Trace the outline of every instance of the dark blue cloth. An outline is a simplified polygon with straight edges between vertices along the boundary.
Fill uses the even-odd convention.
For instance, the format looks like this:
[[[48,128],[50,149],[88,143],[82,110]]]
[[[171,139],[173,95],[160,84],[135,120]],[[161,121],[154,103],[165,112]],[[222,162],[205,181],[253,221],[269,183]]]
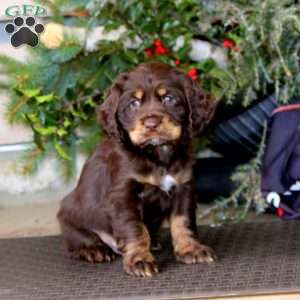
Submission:
[[[291,188],[297,181],[300,181],[300,103],[295,104],[283,106],[275,110],[271,119],[269,125],[266,147],[263,160],[262,173],[262,183],[261,187],[263,195],[266,196],[273,191],[280,196],[280,203],[278,207],[284,211],[283,218],[290,219],[300,219],[300,191],[292,191]]]
[[[264,195],[272,191],[279,193],[283,193],[289,189],[297,180],[300,180],[300,104],[298,105],[290,105],[285,107],[295,107],[294,109],[281,111],[277,109],[273,115],[270,121],[266,147],[263,160],[262,177],[262,191]]]

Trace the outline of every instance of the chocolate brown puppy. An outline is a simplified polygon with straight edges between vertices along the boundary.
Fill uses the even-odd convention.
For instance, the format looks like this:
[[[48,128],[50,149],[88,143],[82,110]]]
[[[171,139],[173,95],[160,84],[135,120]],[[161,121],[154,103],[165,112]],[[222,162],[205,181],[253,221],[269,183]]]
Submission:
[[[139,276],[151,276],[160,270],[150,248],[156,244],[156,235],[164,219],[169,221],[176,260],[186,263],[212,262],[216,257],[212,249],[197,240],[195,216],[196,205],[193,188],[192,167],[194,162],[193,143],[213,116],[215,105],[213,99],[191,79],[178,69],[159,63],[140,65],[132,71],[120,75],[109,90],[106,99],[97,111],[99,120],[108,135],[87,161],[83,169],[77,187],[64,198],[57,216],[69,251],[75,256],[91,262],[100,262],[111,261],[115,254],[122,255],[124,268],[128,274]]]

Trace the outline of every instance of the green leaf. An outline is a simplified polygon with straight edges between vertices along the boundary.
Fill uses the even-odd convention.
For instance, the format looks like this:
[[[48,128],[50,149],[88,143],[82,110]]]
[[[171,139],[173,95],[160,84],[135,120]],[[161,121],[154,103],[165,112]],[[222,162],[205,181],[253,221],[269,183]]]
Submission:
[[[60,97],[65,97],[68,90],[69,89],[74,89],[74,88],[76,85],[77,75],[74,69],[70,66],[66,64],[63,64],[60,68],[59,80],[57,82],[54,88],[56,95],[58,95]]]
[[[44,136],[50,135],[56,133],[57,129],[57,127],[55,126],[51,126],[47,127],[35,127],[35,130],[40,134]]]
[[[112,55],[111,60],[112,65],[112,69],[115,73],[120,72],[122,72],[128,69],[128,65],[126,61],[121,58],[121,56],[116,55]]]
[[[65,119],[63,123],[64,127],[66,128],[70,126],[71,124],[70,120],[69,119]]]
[[[90,96],[85,102],[87,104],[92,107],[95,107],[96,105],[96,104]]]
[[[45,54],[43,54],[40,58],[42,61],[36,65],[32,67],[31,66],[31,71],[30,84],[34,87],[43,87],[43,91],[46,93],[50,93],[55,90],[55,86],[56,82],[60,80],[59,74],[60,75],[59,69],[60,69],[58,65],[51,62],[48,64],[45,63]],[[41,72],[41,70],[46,70],[45,72]]]
[[[62,137],[63,136],[67,134],[67,131],[63,128],[59,128],[57,131],[58,136]]]
[[[235,42],[237,43],[235,44],[239,44],[242,40],[242,38],[236,34],[235,34],[231,32],[230,31],[227,35],[227,37]]]
[[[29,113],[26,115],[33,124],[38,122],[39,120],[37,113]]]
[[[57,152],[60,156],[61,157],[66,160],[71,160],[71,158],[64,149],[62,145],[57,141],[56,140],[54,145]]]
[[[214,68],[216,68],[216,64],[214,60],[212,59],[206,59],[204,60],[199,62],[195,64],[195,66],[198,70],[199,69],[204,72],[207,72]]]
[[[38,96],[35,98],[37,102],[41,104],[46,102],[50,102],[55,99],[55,97],[53,93],[49,94],[40,96]]]
[[[72,45],[67,45],[69,46],[63,45],[60,48],[53,50],[50,53],[51,58],[52,62],[57,63],[63,63],[68,61],[74,58],[81,52],[82,48],[82,46],[74,44]]]
[[[39,95],[41,90],[39,89],[19,89],[20,92],[27,97],[30,98],[37,97],[35,96]]]

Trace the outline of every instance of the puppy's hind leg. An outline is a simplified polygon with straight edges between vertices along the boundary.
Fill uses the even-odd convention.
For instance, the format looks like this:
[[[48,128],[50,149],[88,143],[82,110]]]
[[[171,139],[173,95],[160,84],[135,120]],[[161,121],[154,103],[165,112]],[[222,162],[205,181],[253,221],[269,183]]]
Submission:
[[[82,259],[91,262],[95,263],[100,262],[111,262],[115,257],[112,250],[99,238],[99,236],[91,231],[82,228],[78,228],[69,222],[64,219],[60,211],[57,216],[61,229],[69,251],[72,257]]]

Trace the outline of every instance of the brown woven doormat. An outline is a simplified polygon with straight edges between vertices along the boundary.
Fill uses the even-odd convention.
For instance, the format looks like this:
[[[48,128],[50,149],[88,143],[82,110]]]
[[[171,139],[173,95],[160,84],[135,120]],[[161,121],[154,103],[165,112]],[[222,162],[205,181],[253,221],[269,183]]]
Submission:
[[[233,295],[258,294],[300,291],[300,222],[262,223],[230,225],[216,228],[200,227],[199,232],[202,239],[216,250],[219,258],[217,262],[213,264],[186,265],[175,262],[172,253],[168,240],[170,236],[165,232],[162,236],[164,250],[156,256],[162,268],[162,272],[153,278],[133,278],[125,274],[122,269],[121,258],[110,264],[91,264],[69,259],[64,249],[61,237],[24,238],[20,239],[6,239],[0,240],[0,299],[6,300],[13,299],[137,299],[199,299],[207,297]]]

